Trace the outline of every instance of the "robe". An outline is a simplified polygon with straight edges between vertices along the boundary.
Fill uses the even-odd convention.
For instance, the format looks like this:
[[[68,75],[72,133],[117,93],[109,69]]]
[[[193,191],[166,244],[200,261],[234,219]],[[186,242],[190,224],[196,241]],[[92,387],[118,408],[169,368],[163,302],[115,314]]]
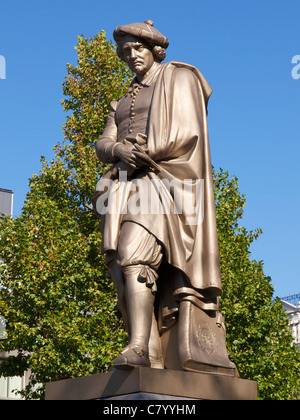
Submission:
[[[162,245],[165,261],[184,277],[185,285],[206,298],[215,298],[221,294],[221,282],[212,172],[207,121],[207,103],[212,90],[203,76],[194,66],[174,61],[163,65],[154,86],[147,126],[147,141],[145,147],[149,156],[156,164],[156,168],[143,168],[124,180],[112,177],[115,188],[110,189],[109,198],[111,203],[122,195],[122,203],[128,203],[136,193],[136,185],[140,186],[139,195],[144,198],[151,191],[152,200],[154,195],[162,210],[170,208],[174,211],[141,212],[137,213],[128,209],[111,214],[107,213],[101,217],[103,239],[102,244],[102,252],[108,254],[117,250],[119,234],[122,222],[129,221],[139,224],[155,236]],[[191,214],[189,206],[182,205],[185,201],[194,205],[199,204],[196,220]],[[96,198],[103,193],[99,184],[96,188]],[[109,170],[108,176],[114,172],[115,166]],[[179,207],[180,212],[173,210]],[[162,283],[167,280],[161,279]]]

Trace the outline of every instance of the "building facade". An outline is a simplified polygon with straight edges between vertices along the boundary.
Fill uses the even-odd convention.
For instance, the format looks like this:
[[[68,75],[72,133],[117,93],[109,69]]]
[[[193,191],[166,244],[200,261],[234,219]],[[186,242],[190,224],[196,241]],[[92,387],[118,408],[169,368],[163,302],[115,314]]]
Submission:
[[[297,305],[283,299],[282,301],[283,307],[287,313],[290,323],[291,328],[292,326],[294,342],[297,343],[297,344],[300,349],[300,300]]]
[[[6,189],[4,189],[0,188],[0,215],[4,213],[4,214],[11,215],[13,214],[13,191]]]
[[[0,377],[0,400],[11,399],[20,399],[20,397],[15,391],[15,390],[19,391],[25,388],[25,387],[28,382],[29,371],[24,376],[20,377],[19,376],[9,377]],[[2,214],[11,215],[12,217],[13,211],[13,191],[6,189],[0,188],[0,218]],[[0,309],[0,340],[5,339],[5,331],[6,323],[5,319],[1,314],[1,307]],[[6,359],[11,355],[16,355],[16,352],[0,352],[0,363]]]

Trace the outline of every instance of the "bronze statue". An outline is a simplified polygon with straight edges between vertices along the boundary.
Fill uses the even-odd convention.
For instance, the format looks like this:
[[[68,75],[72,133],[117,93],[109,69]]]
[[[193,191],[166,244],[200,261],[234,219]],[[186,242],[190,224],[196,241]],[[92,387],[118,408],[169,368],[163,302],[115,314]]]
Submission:
[[[96,186],[94,206],[101,219],[101,227],[103,236],[102,251],[106,256],[106,263],[118,294],[120,308],[130,339],[128,345],[114,361],[115,368],[146,367],[180,369],[237,376],[237,372],[233,363],[228,359],[225,342],[224,323],[218,308],[221,284],[212,174],[207,125],[207,103],[212,91],[202,74],[193,66],[179,62],[163,63],[169,42],[153,25],[152,20],[117,27],[114,32],[118,55],[136,75],[124,97],[112,103],[106,127],[96,146],[96,153],[100,161],[114,164]]]

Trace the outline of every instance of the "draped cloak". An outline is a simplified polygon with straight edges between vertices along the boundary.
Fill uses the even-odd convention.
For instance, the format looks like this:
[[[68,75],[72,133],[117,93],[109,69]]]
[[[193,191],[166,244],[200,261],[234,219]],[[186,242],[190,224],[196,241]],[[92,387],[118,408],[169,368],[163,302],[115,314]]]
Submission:
[[[201,200],[201,216],[198,223],[187,223],[189,215],[183,207],[180,215],[174,212],[146,214],[141,213],[136,214],[129,209],[125,212],[121,211],[114,214],[107,213],[101,216],[102,234],[102,252],[107,254],[117,250],[119,234],[122,222],[129,221],[139,224],[153,234],[162,245],[164,255],[167,262],[180,272],[188,286],[207,298],[215,298],[221,294],[221,283],[212,173],[207,120],[207,104],[212,90],[200,71],[191,65],[174,61],[169,63],[164,63],[155,83],[149,114],[146,134],[148,154],[159,166],[160,170],[144,168],[135,172],[132,177],[125,180],[125,186],[121,178],[114,180],[115,188],[111,190],[108,197],[112,203],[117,195],[117,191],[121,191],[122,201],[128,203],[136,186],[140,184],[140,193],[142,197],[144,187],[154,194],[163,208],[171,203],[176,206],[176,187],[183,195],[183,201],[192,199],[194,205]],[[173,184],[175,188],[151,188],[166,179]],[[201,180],[201,197],[194,187]],[[185,187],[187,182],[193,185],[192,191]],[[96,195],[100,188],[97,184],[96,189]],[[160,279],[163,284],[168,279]],[[115,141],[124,141],[117,138]]]

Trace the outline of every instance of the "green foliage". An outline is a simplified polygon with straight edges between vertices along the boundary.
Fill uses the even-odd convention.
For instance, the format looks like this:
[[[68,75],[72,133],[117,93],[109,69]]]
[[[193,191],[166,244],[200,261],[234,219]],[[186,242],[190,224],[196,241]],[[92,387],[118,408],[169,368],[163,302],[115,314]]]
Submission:
[[[95,184],[106,167],[98,164],[93,147],[105,125],[111,102],[124,94],[132,75],[118,58],[113,44],[105,39],[105,32],[88,39],[79,36],[77,45],[78,61],[77,66],[67,65],[68,74],[63,85],[64,98],[62,105],[68,116],[64,125],[64,142],[55,146],[55,158],[49,163],[42,157],[42,171],[30,179],[29,190],[20,216],[14,219],[4,217],[0,219],[0,314],[5,317],[7,324],[7,339],[0,341],[0,351],[17,350],[17,355],[0,364],[0,375],[10,376],[21,375],[31,366],[32,372],[30,383],[23,395],[27,398],[43,398],[43,388],[33,388],[36,384],[106,371],[127,340],[126,334],[118,311],[115,290],[106,276],[106,267],[100,254],[101,242],[99,223],[90,207]],[[214,175],[217,217],[223,285],[222,311],[226,318],[228,351],[231,359],[236,363],[242,378],[257,380],[260,399],[293,399],[299,390],[299,351],[291,343],[292,338],[287,318],[280,302],[272,299],[273,291],[269,278],[264,275],[262,262],[251,261],[249,247],[259,234],[260,230],[249,232],[238,224],[245,206],[245,197],[240,195],[236,178],[230,179],[228,173],[221,171]]]
[[[230,179],[228,172],[221,171],[214,176],[216,209],[223,292],[221,299],[221,311],[225,317],[227,333],[227,346],[231,360],[236,364],[242,378],[256,380],[258,384],[258,394],[260,399],[291,399],[299,397],[300,385],[300,352],[296,345],[292,343],[292,333],[288,323],[288,319],[279,299],[273,299],[273,287],[270,282],[270,278],[264,275],[262,261],[257,262],[250,259],[249,247],[258,237],[262,230],[248,231],[237,224],[243,213],[243,209],[246,205],[245,196],[240,195],[236,177]]]
[[[117,99],[125,93],[131,74],[118,58],[113,44],[105,40],[105,32],[88,39],[78,37],[78,66],[67,65],[68,72],[63,87],[65,98],[62,102],[65,111],[71,111],[64,125],[65,142],[55,145],[55,158],[49,163],[42,157],[42,171],[30,179],[29,190],[20,216],[14,219],[6,217],[0,219],[0,277],[1,281],[0,298],[1,315],[5,317],[7,325],[7,340],[0,340],[0,351],[18,350],[17,358],[13,356],[0,365],[0,375],[22,375],[30,365],[33,372],[29,386],[25,393],[27,399],[42,396],[43,389],[32,391],[31,387],[38,383],[107,371],[114,358],[125,344],[126,334],[118,311],[115,291],[111,283],[106,277],[106,269],[103,259],[99,254],[101,243],[99,223],[90,207],[95,185],[105,167],[99,166],[93,146],[104,128],[111,101]]]

